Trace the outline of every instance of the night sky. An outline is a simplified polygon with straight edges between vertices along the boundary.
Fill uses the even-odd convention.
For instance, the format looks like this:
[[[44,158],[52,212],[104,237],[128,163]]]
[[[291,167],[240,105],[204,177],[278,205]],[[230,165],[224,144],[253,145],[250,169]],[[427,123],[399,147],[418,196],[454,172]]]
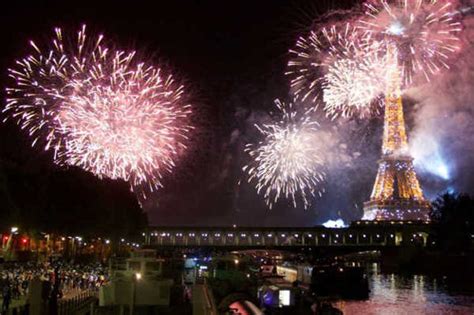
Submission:
[[[164,180],[165,187],[142,202],[152,225],[312,225],[342,216],[347,222],[361,217],[360,203],[368,199],[374,178],[381,139],[381,117],[365,121],[350,121],[345,123],[327,124],[328,128],[351,130],[333,139],[348,157],[347,161],[328,172],[327,193],[323,198],[315,201],[311,210],[294,209],[283,201],[270,211],[253,188],[247,184],[241,170],[246,160],[242,147],[249,141],[255,141],[256,134],[253,124],[267,118],[275,98],[288,99],[288,80],[284,75],[288,54],[298,35],[303,34],[311,27],[312,20],[324,16],[328,10],[352,8],[355,1],[281,1],[275,0],[243,1],[190,1],[9,1],[2,6],[0,34],[2,46],[0,57],[0,82],[4,87],[8,82],[6,68],[27,52],[27,40],[32,39],[38,40],[50,38],[56,26],[76,30],[85,22],[90,32],[101,32],[121,49],[136,49],[143,58],[165,66],[183,79],[189,91],[195,114],[194,123],[197,127],[188,151],[173,173]],[[29,169],[40,169],[42,173],[54,170],[50,155],[39,148],[30,148],[28,137],[12,124],[1,124],[0,130],[2,139],[0,151],[2,161],[14,161]],[[422,176],[422,183],[430,183],[435,193],[446,188],[451,184]],[[416,122],[416,105],[414,110],[408,112],[408,124]],[[469,178],[464,178],[462,189],[473,189]]]

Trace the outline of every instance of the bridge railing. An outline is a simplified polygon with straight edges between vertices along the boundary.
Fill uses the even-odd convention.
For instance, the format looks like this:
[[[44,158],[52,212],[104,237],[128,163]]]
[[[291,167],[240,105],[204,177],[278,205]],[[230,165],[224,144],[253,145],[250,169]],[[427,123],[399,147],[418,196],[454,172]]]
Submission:
[[[425,224],[411,224],[407,225],[393,224],[369,224],[362,222],[348,228],[337,229],[321,228],[275,228],[249,229],[241,228],[237,229],[221,228],[162,228],[153,230],[146,235],[146,245],[167,246],[235,246],[239,247],[252,246],[274,246],[278,247],[297,246],[411,246],[426,246],[429,233],[429,226]]]
[[[91,303],[95,303],[98,297],[98,291],[94,289],[90,289],[81,292],[74,296],[70,298],[61,299],[58,303],[58,315],[76,314],[80,310],[90,306]]]

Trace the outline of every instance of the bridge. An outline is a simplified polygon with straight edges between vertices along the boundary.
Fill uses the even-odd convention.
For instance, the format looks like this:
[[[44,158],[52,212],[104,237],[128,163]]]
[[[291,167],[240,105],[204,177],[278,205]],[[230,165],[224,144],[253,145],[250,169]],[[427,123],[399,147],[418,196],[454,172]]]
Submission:
[[[347,228],[327,228],[322,226],[306,227],[239,227],[235,226],[225,227],[151,227],[143,235],[145,239],[145,245],[151,247],[223,247],[250,248],[267,247],[277,248],[282,247],[365,247],[369,248],[388,246],[392,247],[405,246],[427,246],[431,227],[429,223],[424,221],[355,221]]]

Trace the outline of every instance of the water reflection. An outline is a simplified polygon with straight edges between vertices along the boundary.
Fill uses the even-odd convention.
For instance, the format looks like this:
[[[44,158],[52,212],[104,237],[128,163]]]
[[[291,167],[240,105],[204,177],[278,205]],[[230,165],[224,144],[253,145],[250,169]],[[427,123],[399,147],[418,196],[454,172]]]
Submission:
[[[377,264],[370,265],[369,282],[371,291],[369,300],[365,301],[347,301],[339,302],[337,306],[343,311],[345,315],[350,314],[399,315],[448,314],[474,314],[474,297],[472,293],[464,292],[450,292],[448,287],[442,279],[433,278],[421,275],[405,276],[390,274],[381,274]]]

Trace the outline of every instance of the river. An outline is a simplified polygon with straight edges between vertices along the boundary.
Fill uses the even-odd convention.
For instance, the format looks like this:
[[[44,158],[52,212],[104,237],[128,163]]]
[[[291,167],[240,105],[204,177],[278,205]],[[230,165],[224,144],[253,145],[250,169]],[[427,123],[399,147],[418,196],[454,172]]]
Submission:
[[[437,278],[420,275],[410,275],[382,274],[379,269],[379,265],[373,264],[369,266],[369,272],[370,298],[365,301],[342,301],[334,304],[345,313],[344,315],[360,314],[369,315],[422,315],[427,314],[431,315],[452,314],[474,314],[474,302],[473,283],[465,283],[461,290],[457,285],[455,289],[452,284],[448,284],[447,278]]]

